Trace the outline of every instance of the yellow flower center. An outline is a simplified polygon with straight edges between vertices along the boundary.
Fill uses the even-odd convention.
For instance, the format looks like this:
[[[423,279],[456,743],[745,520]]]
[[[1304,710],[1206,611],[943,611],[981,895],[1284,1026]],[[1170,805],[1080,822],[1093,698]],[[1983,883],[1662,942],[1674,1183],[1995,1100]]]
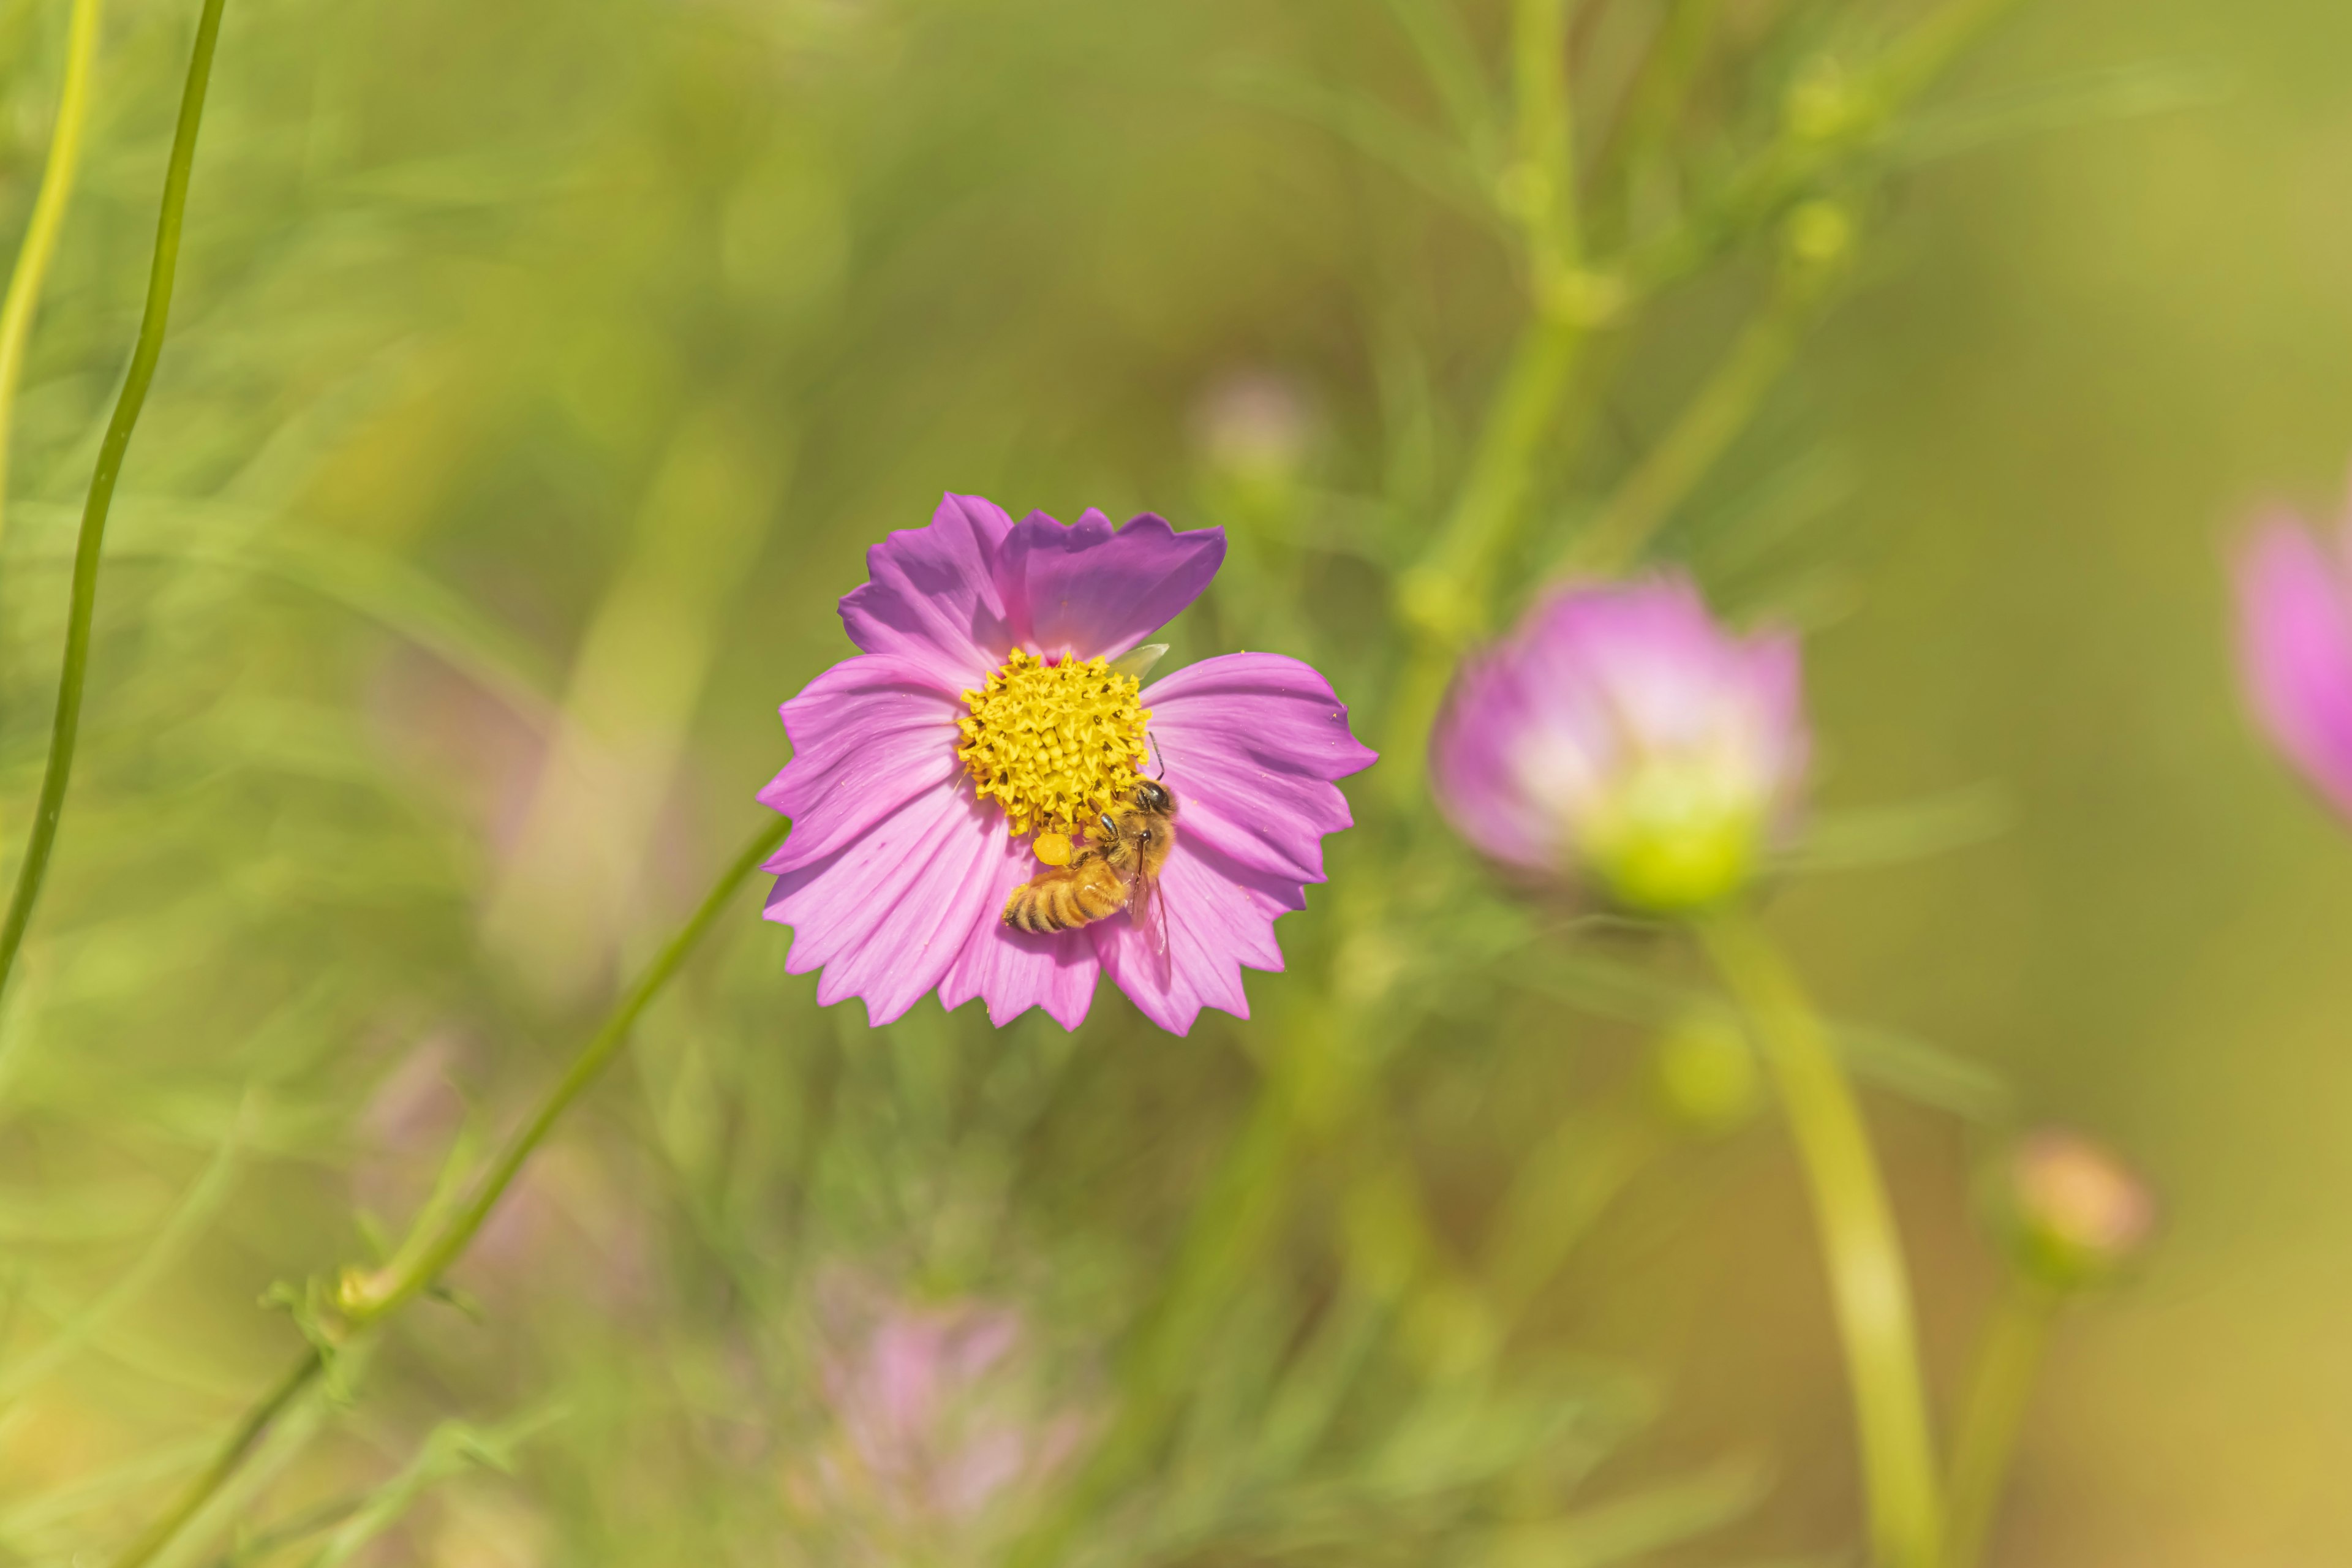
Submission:
[[[1049,664],[1024,650],[1017,650],[979,689],[962,693],[971,715],[958,720],[964,742],[957,752],[981,795],[1002,801],[1014,836],[1036,830],[1067,837],[1097,820],[1112,803],[1131,794],[1146,762],[1145,724],[1151,714],[1138,705],[1139,679],[1112,671],[1102,658]]]

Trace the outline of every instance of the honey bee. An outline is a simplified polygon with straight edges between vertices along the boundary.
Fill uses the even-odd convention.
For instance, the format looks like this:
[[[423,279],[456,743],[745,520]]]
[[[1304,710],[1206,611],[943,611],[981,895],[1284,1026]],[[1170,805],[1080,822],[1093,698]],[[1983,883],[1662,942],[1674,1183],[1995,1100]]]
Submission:
[[[1094,923],[1127,909],[1135,925],[1150,931],[1151,950],[1163,975],[1168,968],[1166,912],[1159,892],[1159,877],[1175,841],[1173,793],[1158,779],[1139,780],[1127,801],[1115,803],[1068,864],[1045,871],[1013,891],[1003,909],[1003,921],[1009,927],[1030,933],[1057,932]]]

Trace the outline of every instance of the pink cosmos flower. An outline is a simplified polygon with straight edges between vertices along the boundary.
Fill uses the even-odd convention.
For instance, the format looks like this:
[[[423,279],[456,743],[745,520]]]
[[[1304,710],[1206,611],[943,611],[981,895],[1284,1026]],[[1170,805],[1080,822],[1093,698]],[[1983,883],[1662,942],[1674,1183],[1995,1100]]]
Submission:
[[[1809,754],[1797,644],[1784,635],[1741,639],[1717,624],[1688,581],[1669,576],[1633,584],[1565,587],[1538,601],[1509,639],[1465,664],[1433,736],[1432,784],[1448,818],[1473,845],[1505,865],[1545,878],[1590,878],[1622,905],[1662,914],[1706,907],[1744,884],[1760,855],[1793,825]]]
[[[2271,740],[2339,812],[2352,818],[2352,518],[2347,518],[2341,553],[2332,552],[2294,515],[2279,511],[2260,522],[2241,549],[2236,563],[2239,651],[2243,681],[2253,712]]]
[[[872,1026],[892,1022],[934,988],[949,1009],[979,996],[999,1026],[1035,1005],[1071,1029],[1084,1019],[1103,971],[1159,1026],[1182,1036],[1204,1005],[1248,1016],[1240,968],[1282,969],[1273,921],[1304,906],[1304,885],[1324,880],[1320,838],[1352,823],[1336,781],[1371,763],[1327,681],[1307,664],[1274,654],[1235,653],[1199,661],[1142,689],[1132,653],[1205,588],[1224,555],[1221,530],[1179,532],[1148,513],[1118,529],[1094,510],[1068,527],[1040,512],[1018,521],[984,499],[948,495],[927,528],[898,531],[868,552],[869,581],[840,601],[847,633],[863,652],[831,668],[781,709],[794,756],[759,798],[793,821],[791,839],[765,868],[778,874],[766,915],[794,929],[789,971],[823,970],[819,1003],[864,997]],[[1166,938],[1120,915],[1047,936],[1013,931],[1001,919],[1007,897],[1099,823],[1103,812],[1161,769],[1177,805],[1175,842],[1158,881]]]

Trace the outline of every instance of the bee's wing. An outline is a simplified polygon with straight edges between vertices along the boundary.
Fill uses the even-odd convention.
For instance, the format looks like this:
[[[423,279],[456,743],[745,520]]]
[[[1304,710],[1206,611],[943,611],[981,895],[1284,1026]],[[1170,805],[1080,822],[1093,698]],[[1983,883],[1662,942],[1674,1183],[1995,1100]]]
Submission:
[[[1156,876],[1139,873],[1134,879],[1129,893],[1129,908],[1131,921],[1142,935],[1157,984],[1165,991],[1172,980],[1172,959],[1169,940],[1165,901]]]

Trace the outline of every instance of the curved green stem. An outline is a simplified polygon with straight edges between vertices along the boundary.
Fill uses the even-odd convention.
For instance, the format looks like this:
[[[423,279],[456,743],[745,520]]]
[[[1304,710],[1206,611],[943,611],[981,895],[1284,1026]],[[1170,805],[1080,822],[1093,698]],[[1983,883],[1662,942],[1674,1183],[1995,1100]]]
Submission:
[[[1878,1568],[1940,1568],[1942,1531],[1934,1447],[1907,1277],[1894,1216],[1858,1101],[1800,984],[1772,944],[1744,913],[1733,910],[1709,917],[1696,927],[1702,945],[1748,1016],[1778,1087],[1808,1183],[1851,1385],[1868,1506],[1873,1560]]]
[[[1993,1309],[1979,1343],[1956,1429],[1949,1489],[1949,1531],[1945,1568],[1972,1568],[1980,1560],[1999,1503],[2052,1327],[2063,1298],[2045,1284],[2020,1276],[2011,1278]]]
[[[622,1049],[639,1017],[707,933],[734,892],[783,841],[791,826],[782,819],[763,828],[743,847],[694,914],[683,924],[631,987],[523,1126],[510,1136],[471,1196],[423,1239],[413,1238],[393,1263],[350,1292],[341,1305],[354,1323],[380,1320],[430,1287],[471,1242],[532,1153],[568,1109]]]
[[[13,416],[31,326],[55,251],[76,177],[88,111],[89,82],[100,27],[101,0],[73,0],[68,25],[68,49],[58,109],[40,185],[4,298],[0,296],[0,527],[5,527]]]
[[[125,454],[152,382],[163,344],[194,158],[225,0],[204,0],[167,168],[152,264],[142,321],[127,376],[101,445],[83,514],[73,571],[66,642],[51,741],[33,826],[16,886],[0,932],[0,997],[4,993],[38,897],[56,839],[75,752],[88,665],[104,530]]]
[[[436,1215],[430,1213],[389,1265],[372,1273],[352,1273],[343,1281],[336,1300],[344,1341],[380,1323],[431,1288],[470,1244],[528,1162],[568,1109],[621,1050],[640,1016],[713,926],[733,895],[785,838],[790,825],[781,819],[761,828],[724,871],[700,905],[644,970],[523,1125],[512,1134],[463,1205]],[[272,1426],[327,1370],[334,1352],[313,1343],[246,1413],[215,1458],[155,1522],[115,1559],[111,1568],[140,1568],[154,1560],[234,1478]]]
[[[1727,355],[1665,435],[1623,480],[1594,523],[1576,539],[1554,570],[1558,575],[1613,574],[1626,569],[1746,427],[1791,358],[1819,307],[1823,289],[1785,281],[1734,342]]]

